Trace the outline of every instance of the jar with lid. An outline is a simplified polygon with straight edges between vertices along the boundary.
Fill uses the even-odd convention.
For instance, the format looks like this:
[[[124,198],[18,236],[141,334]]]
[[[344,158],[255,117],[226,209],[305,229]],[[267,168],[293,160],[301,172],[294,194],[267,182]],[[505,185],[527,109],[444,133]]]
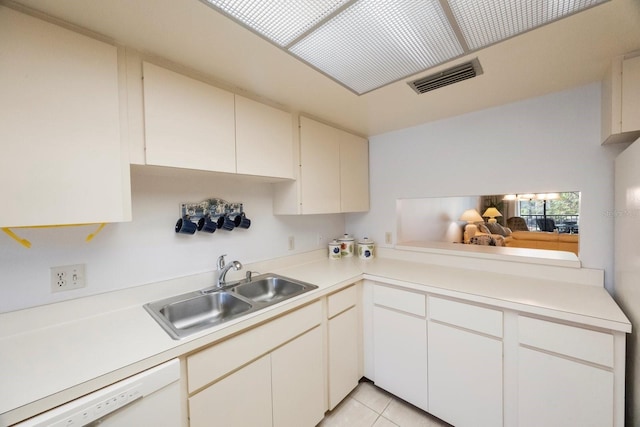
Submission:
[[[365,237],[358,242],[358,255],[360,259],[370,259],[374,257],[374,251],[375,243],[370,239]]]
[[[341,257],[341,245],[336,238],[328,244],[329,259],[340,259]]]
[[[354,253],[355,245],[355,240],[352,236],[348,234],[344,234],[343,237],[339,238],[338,241],[340,243],[341,253],[341,257],[352,257]]]

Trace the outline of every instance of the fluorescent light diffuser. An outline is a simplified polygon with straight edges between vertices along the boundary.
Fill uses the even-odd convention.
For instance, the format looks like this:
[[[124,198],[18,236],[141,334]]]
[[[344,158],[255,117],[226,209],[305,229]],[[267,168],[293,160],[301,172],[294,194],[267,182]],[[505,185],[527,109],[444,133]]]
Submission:
[[[472,0],[448,0],[453,15],[470,49],[476,50],[580,11],[609,0]]]
[[[417,2],[397,0],[391,1],[361,0],[340,13],[290,48],[290,52],[327,74],[359,94],[363,93],[444,62],[464,53],[437,0]]]
[[[316,0],[310,1],[288,0],[205,0],[205,1],[273,42],[281,47],[285,47],[347,2],[349,0]]]
[[[611,0],[363,0],[201,0],[302,60],[357,94],[362,94],[532,29]]]

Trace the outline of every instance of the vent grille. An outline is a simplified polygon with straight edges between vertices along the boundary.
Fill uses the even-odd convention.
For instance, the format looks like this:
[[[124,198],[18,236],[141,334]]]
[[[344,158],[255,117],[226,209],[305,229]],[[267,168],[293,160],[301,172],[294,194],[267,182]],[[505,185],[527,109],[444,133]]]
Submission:
[[[481,75],[483,71],[477,58],[469,62],[462,64],[456,66],[432,75],[408,82],[409,85],[416,93],[421,94],[428,92],[468,79]]]

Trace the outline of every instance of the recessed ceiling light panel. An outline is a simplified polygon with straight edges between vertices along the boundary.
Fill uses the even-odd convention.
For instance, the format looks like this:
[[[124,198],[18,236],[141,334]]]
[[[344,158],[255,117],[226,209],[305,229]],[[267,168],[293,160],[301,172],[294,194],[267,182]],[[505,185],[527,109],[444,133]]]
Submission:
[[[199,0],[231,18],[317,69],[357,94],[363,94],[391,83],[527,31],[611,0],[360,0]]]
[[[336,15],[290,48],[292,53],[359,94],[364,93],[436,65],[461,55],[463,51],[438,1],[361,0]]]
[[[487,46],[548,23],[607,1],[607,0],[475,0],[448,0],[450,8],[470,49],[475,50]]]
[[[345,4],[349,0],[316,0],[310,1],[288,0],[203,0],[233,18],[282,47],[286,46]]]

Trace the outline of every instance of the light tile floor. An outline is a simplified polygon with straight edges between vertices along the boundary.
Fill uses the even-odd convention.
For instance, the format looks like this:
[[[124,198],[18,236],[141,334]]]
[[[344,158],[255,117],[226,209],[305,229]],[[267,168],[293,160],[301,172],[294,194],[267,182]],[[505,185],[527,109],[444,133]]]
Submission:
[[[334,409],[327,414],[317,427],[451,427],[450,425],[411,405],[377,387],[369,382],[363,382]]]

